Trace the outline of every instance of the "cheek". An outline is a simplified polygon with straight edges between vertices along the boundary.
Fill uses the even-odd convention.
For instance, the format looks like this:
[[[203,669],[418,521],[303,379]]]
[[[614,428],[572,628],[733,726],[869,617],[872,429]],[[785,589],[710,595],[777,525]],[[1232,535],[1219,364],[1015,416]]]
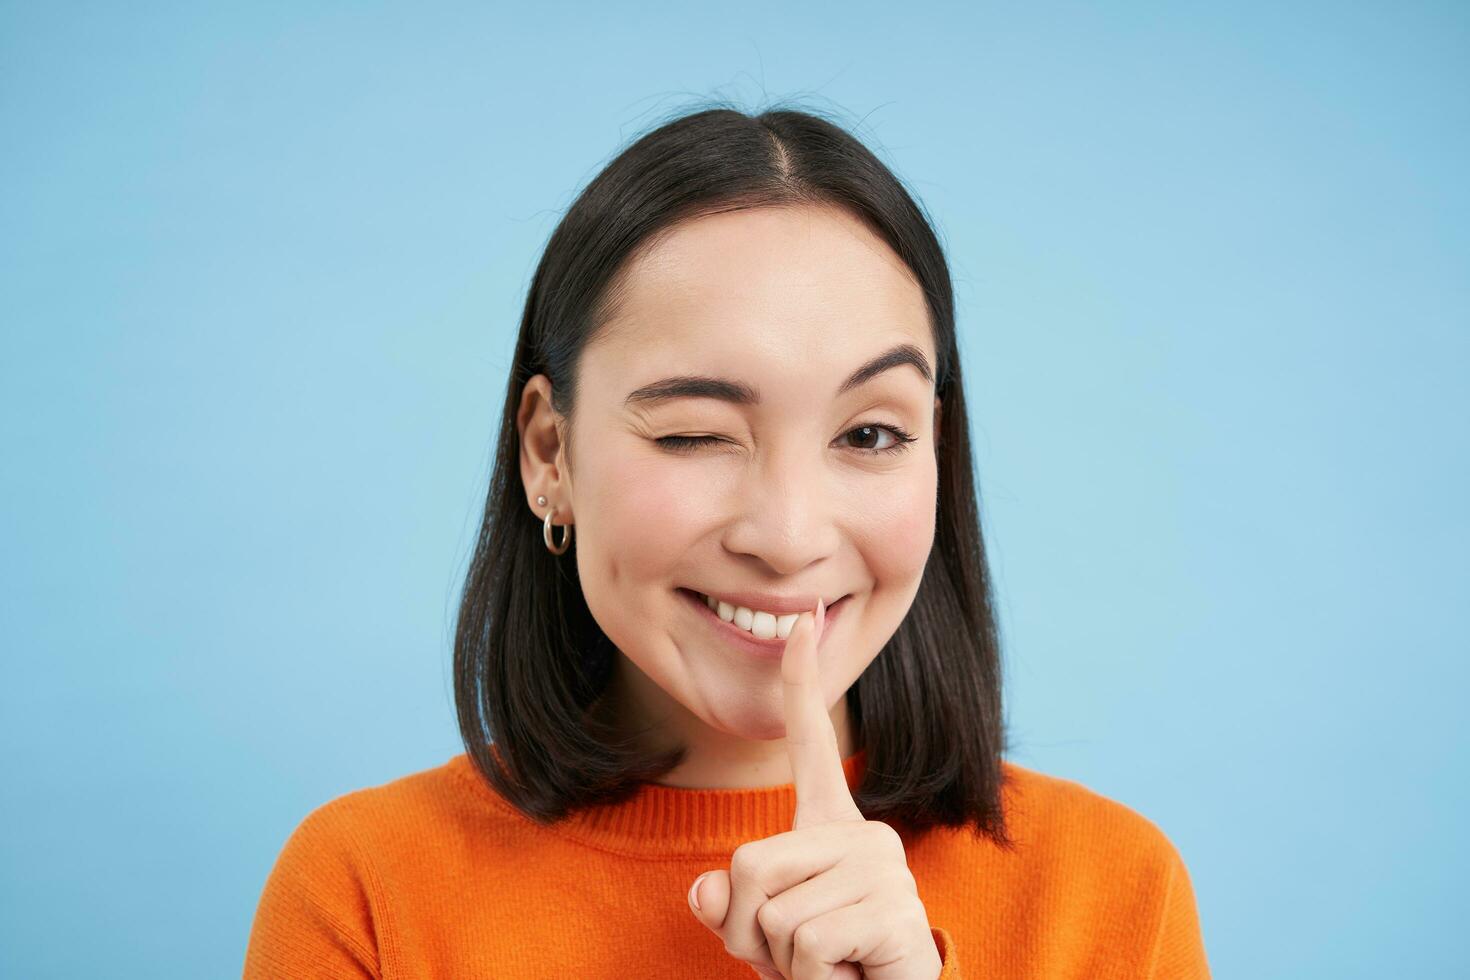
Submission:
[[[587,473],[586,489],[578,487],[578,524],[586,522],[588,532],[578,541],[590,562],[605,571],[598,578],[633,588],[654,580],[666,580],[686,552],[702,521],[708,521],[708,481],[700,484],[697,467],[678,467],[634,450],[606,453],[595,472]]]
[[[932,466],[925,473],[916,474],[913,479],[898,481],[884,487],[884,492],[873,496],[866,511],[852,527],[862,528],[859,546],[870,571],[881,589],[916,590],[932,547],[936,524],[936,499],[937,477]]]

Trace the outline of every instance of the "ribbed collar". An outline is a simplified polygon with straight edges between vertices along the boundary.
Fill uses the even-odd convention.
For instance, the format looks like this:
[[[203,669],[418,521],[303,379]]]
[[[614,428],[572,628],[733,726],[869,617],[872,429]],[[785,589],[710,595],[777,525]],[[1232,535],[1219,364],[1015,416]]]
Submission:
[[[645,783],[628,800],[585,809],[541,829],[608,851],[647,857],[670,857],[701,854],[727,854],[746,841],[768,837],[791,830],[796,810],[795,783],[765,787],[738,789],[692,789]],[[450,766],[474,782],[485,797],[529,823],[535,823],[498,795],[480,774],[467,754],[461,754],[450,761]],[[862,749],[842,762],[849,789],[855,792],[865,772],[866,752]]]

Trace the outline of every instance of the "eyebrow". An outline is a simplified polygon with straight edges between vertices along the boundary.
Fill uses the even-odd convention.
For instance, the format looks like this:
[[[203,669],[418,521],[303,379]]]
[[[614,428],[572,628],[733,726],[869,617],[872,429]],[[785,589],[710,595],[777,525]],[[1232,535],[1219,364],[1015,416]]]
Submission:
[[[666,378],[637,388],[626,397],[624,406],[654,404],[680,398],[710,398],[745,406],[760,404],[761,398],[757,389],[743,382],[725,378],[699,375],[686,375]],[[913,344],[904,343],[896,346],[865,363],[838,387],[836,395],[842,395],[888,370],[907,364],[915,367],[926,381],[933,382],[933,374],[924,352]]]

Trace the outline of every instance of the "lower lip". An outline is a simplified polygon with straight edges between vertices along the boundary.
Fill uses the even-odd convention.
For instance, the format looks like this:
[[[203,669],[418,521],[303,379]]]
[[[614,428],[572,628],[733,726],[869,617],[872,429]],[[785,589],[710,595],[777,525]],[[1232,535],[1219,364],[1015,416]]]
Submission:
[[[678,588],[677,593],[714,631],[717,636],[754,657],[781,661],[787,640],[778,636],[770,639],[762,639],[730,622],[723,621],[706,603],[700,595],[690,590]],[[845,608],[850,596],[845,596],[825,610],[822,640],[819,647],[824,644],[832,626]]]

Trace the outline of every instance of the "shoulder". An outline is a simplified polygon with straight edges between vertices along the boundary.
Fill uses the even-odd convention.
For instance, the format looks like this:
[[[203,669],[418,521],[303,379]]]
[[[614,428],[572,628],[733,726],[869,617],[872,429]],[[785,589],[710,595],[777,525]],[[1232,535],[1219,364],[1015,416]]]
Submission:
[[[304,974],[361,977],[380,976],[380,952],[391,947],[396,894],[434,874],[439,860],[456,860],[455,842],[464,840],[463,823],[475,811],[469,786],[453,774],[453,761],[333,797],[311,809],[292,829],[276,858],[259,899],[247,951],[246,978]]]
[[[1013,834],[1021,840],[1013,868],[1020,893],[1044,896],[1055,912],[1048,924],[1051,936],[1076,935],[1078,943],[1097,942],[1115,954],[1133,944],[1135,960],[1150,977],[1210,977],[1192,878],[1175,844],[1152,819],[1080,782],[1005,762],[1005,796],[1015,815]]]
[[[371,843],[391,832],[392,826],[411,821],[433,807],[433,799],[442,793],[447,764],[405,775],[386,782],[341,793],[317,804],[300,819],[285,841],[278,863],[312,871],[315,876],[360,876],[364,855],[372,852]]]
[[[468,757],[462,753],[443,763],[334,796],[310,810],[292,833],[286,848],[334,859],[340,863],[361,863],[369,854],[375,863],[388,863],[400,857],[417,862],[436,853],[453,849],[470,835],[483,840],[513,812],[479,777]]]
[[[1068,865],[1073,872],[1091,866],[1100,875],[1124,874],[1168,879],[1182,863],[1177,847],[1156,822],[1137,810],[1078,781],[1042,772],[1007,760],[1003,762],[1005,812],[1013,835],[1032,856],[1049,862]]]
[[[514,836],[503,804],[486,785],[472,780],[473,767],[463,754],[438,765],[334,796],[310,809],[291,830],[277,856],[265,888],[266,900],[300,911],[312,906],[338,918],[353,917],[359,932],[363,932],[390,890],[447,866],[463,865],[476,849],[481,853]]]

